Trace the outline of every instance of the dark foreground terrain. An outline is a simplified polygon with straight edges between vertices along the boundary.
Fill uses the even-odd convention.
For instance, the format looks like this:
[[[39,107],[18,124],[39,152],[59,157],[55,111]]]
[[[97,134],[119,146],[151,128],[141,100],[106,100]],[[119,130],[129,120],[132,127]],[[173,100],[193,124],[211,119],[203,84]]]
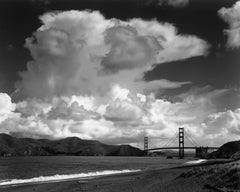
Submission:
[[[169,169],[155,170],[151,170],[135,173],[117,175],[113,176],[109,176],[87,180],[76,180],[54,183],[50,183],[20,186],[16,186],[4,188],[0,188],[0,192],[28,192],[32,191],[39,192],[45,191],[52,192],[75,192],[79,191],[98,192],[157,192],[161,191],[166,192],[197,192],[232,191],[230,192],[240,191],[240,161],[234,161],[236,162],[218,164],[195,166],[188,166]]]

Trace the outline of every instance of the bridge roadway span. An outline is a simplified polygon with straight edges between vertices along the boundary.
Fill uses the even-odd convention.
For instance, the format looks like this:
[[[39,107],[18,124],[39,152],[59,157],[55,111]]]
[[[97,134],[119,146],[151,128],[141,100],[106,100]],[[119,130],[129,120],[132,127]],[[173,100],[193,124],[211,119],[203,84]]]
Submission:
[[[161,147],[163,148],[159,147],[161,148],[154,148],[146,150],[147,151],[164,150],[171,149],[179,149],[179,147]],[[220,148],[218,147],[202,147],[205,148],[212,150],[216,150]],[[184,149],[195,149],[200,147],[184,147]]]

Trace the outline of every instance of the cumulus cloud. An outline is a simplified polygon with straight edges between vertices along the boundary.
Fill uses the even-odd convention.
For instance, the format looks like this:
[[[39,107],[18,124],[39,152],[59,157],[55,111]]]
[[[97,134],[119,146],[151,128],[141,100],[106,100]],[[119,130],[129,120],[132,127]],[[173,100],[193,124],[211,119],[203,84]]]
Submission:
[[[205,130],[206,133],[214,135],[217,135],[222,132],[227,132],[238,135],[240,132],[240,109],[233,110],[235,111],[229,110],[224,112],[220,112],[209,115],[205,122],[203,124],[209,128]]]
[[[16,104],[12,103],[11,98],[11,97],[4,93],[0,93],[0,123],[11,116],[12,116],[14,111],[16,107]]]
[[[96,112],[90,111],[79,105],[77,101],[75,101],[70,104],[63,100],[60,100],[55,107],[51,109],[48,113],[48,118],[51,119],[67,119],[78,120],[95,119],[99,119],[100,117],[101,116],[97,113]]]
[[[18,112],[23,116],[25,117],[30,116],[40,116],[44,114],[50,110],[52,106],[45,101],[40,99],[34,98],[28,98],[27,100],[21,101],[16,104],[16,112]]]
[[[6,120],[1,123],[1,132],[7,133],[10,134],[15,134],[15,136],[27,137],[34,138],[53,138],[52,135],[55,134],[54,131],[51,130],[48,125],[43,122],[39,117],[33,116],[23,117],[19,115],[18,116],[12,117],[7,118]]]
[[[127,142],[140,146],[144,135],[156,138],[171,138],[179,126],[184,126],[199,143],[209,144],[215,137],[220,142],[228,139],[237,137],[239,134],[239,109],[234,111],[218,112],[213,102],[227,90],[213,90],[208,87],[191,89],[188,93],[179,96],[180,100],[177,102],[172,102],[161,99],[156,99],[154,94],[146,95],[138,93],[133,93],[129,90],[118,85],[114,85],[110,91],[106,95],[101,97],[87,96],[72,96],[56,97],[45,99],[30,98],[22,102],[16,104],[10,103],[13,108],[7,106],[10,115],[0,122],[1,132],[9,133],[16,136],[22,137],[45,138],[62,138],[72,136],[77,136],[84,139],[96,139],[104,142],[117,144]],[[156,141],[151,143],[152,146],[160,144]]]
[[[138,29],[139,33],[151,36],[156,37],[158,41],[162,45],[163,49],[157,54],[157,62],[155,63],[160,63],[173,61],[190,58],[191,57],[205,55],[209,52],[207,52],[209,46],[208,43],[201,39],[193,35],[179,35],[177,29],[172,24],[166,23],[159,23],[158,21],[154,20],[148,21],[144,21],[140,19],[133,19],[129,21],[131,25]]]
[[[230,8],[221,8],[218,12],[220,16],[223,20],[229,24],[229,29],[225,29],[224,31],[228,36],[227,46],[234,48],[239,48],[240,46],[240,1],[238,1]]]
[[[176,27],[168,23],[161,23],[155,20],[146,21],[141,19],[132,19],[128,21],[123,21],[116,19],[107,19],[97,11],[68,11],[64,12],[53,12],[47,13],[40,17],[43,24],[38,30],[33,33],[33,36],[26,39],[26,47],[30,50],[33,60],[27,63],[27,71],[19,72],[22,80],[16,84],[18,94],[24,97],[35,97],[40,98],[56,96],[87,95],[102,95],[111,89],[113,84],[118,84],[135,92],[146,93],[148,87],[156,90],[160,89],[175,88],[190,82],[172,82],[165,80],[158,80],[158,82],[144,82],[143,77],[145,72],[152,69],[155,65],[170,61],[185,59],[196,56],[207,54],[208,45],[204,40],[192,35],[182,35],[178,34]]]
[[[106,44],[112,46],[109,52],[103,60],[102,64],[105,70],[112,72],[118,72],[118,70],[138,68],[141,68],[149,63],[154,60],[154,57],[161,48],[161,46],[155,37],[151,36],[140,36],[135,28],[128,26],[117,26],[106,30],[106,35],[105,40]]]
[[[180,7],[181,8],[187,6],[189,4],[189,0],[159,0],[159,5],[164,5],[164,4],[175,7]]]
[[[84,139],[94,139],[117,144],[121,142],[141,143],[144,135],[151,137],[171,137],[179,126],[184,126],[198,139],[205,143],[209,143],[207,139],[215,137],[212,133],[217,127],[218,123],[226,125],[224,129],[231,138],[238,134],[238,110],[221,114],[217,110],[214,101],[228,90],[214,90],[210,87],[194,88],[184,94],[178,95],[177,103],[155,97],[159,90],[178,88],[192,82],[174,82],[164,79],[149,81],[144,81],[144,73],[157,65],[165,62],[179,60],[207,54],[208,44],[203,40],[193,35],[184,35],[178,34],[176,27],[168,23],[162,23],[156,20],[147,21],[140,19],[133,19],[126,21],[114,19],[107,19],[97,11],[68,11],[64,12],[49,12],[40,17],[43,24],[32,36],[26,39],[26,47],[30,50],[33,60],[27,63],[27,70],[20,73],[21,79],[17,85],[17,92],[24,99],[13,104],[9,95],[0,94],[0,114],[4,114],[0,117],[0,131],[23,137],[46,138],[60,138],[72,136],[77,136]],[[219,134],[224,134],[220,130]]]
[[[212,144],[222,145],[221,144],[221,143],[226,142],[230,140],[237,140],[239,139],[240,129],[240,109],[237,109],[233,111],[232,110],[228,110],[223,112],[219,112],[211,114],[207,117],[201,125],[201,129],[204,131],[204,135],[206,135],[206,139],[208,139],[212,140]]]

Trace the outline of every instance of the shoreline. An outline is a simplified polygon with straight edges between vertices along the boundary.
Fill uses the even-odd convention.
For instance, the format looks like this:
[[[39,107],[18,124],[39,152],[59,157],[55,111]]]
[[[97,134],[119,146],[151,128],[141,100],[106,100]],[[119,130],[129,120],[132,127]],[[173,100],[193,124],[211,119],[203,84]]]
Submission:
[[[180,192],[192,192],[196,191],[201,192],[212,192],[216,191],[216,187],[210,185],[212,184],[208,179],[205,174],[201,171],[215,166],[217,170],[222,168],[220,167],[228,166],[234,164],[233,160],[219,159],[205,162],[197,164],[183,164],[180,166],[165,168],[144,169],[136,172],[120,173],[109,175],[105,175],[93,177],[83,178],[77,178],[58,181],[53,182],[33,183],[29,183],[18,185],[4,186],[0,187],[0,192],[41,192],[45,191],[58,192],[74,192],[79,191],[102,192],[146,192],[157,192],[161,191],[166,192]],[[189,176],[185,176],[190,174],[195,169],[199,169],[197,175]]]
[[[94,178],[88,179],[74,179],[56,182],[46,183],[25,184],[16,186],[5,186],[0,188],[1,192],[29,192],[31,191],[40,192],[44,191],[59,192],[88,191],[96,192],[105,191],[107,192],[114,191],[118,192],[123,191],[140,191],[145,188],[143,186],[148,186],[149,178],[154,178],[159,176],[164,177],[164,181],[167,178],[171,180],[173,177],[178,175],[183,170],[179,170],[169,169],[161,169],[159,170],[145,170],[137,172],[130,173],[126,173],[110,175],[102,176]],[[168,178],[165,174],[169,174]],[[154,179],[151,180],[154,181]]]
[[[105,177],[109,177],[117,175],[137,173],[145,170],[108,170],[113,173],[102,174],[90,176],[82,176],[84,177],[78,176],[74,177],[75,174],[72,174],[73,177],[56,179],[45,180],[35,181],[36,179],[34,178],[48,177],[53,178],[57,176],[72,176],[70,175],[60,175],[46,176],[42,176],[29,179],[13,179],[14,180],[19,180],[19,183],[15,183],[3,184],[0,183],[0,189],[3,188],[8,188],[21,186],[26,185],[35,185],[40,184],[57,183],[71,181],[79,180],[79,181],[83,180],[82,181],[88,180]],[[106,171],[100,172],[99,173],[109,172],[108,171],[107,169]],[[79,175],[81,174],[77,174],[75,175]],[[82,174],[86,174],[85,173],[82,173]],[[90,173],[86,173],[87,174],[89,174]],[[11,179],[10,181],[12,181]],[[7,180],[6,182],[8,182]]]
[[[0,187],[1,192],[29,192],[33,191],[38,192],[45,191],[58,192],[88,191],[97,192],[118,192],[127,191],[131,192],[134,191],[138,192],[138,191],[142,192],[146,191],[150,192],[161,191],[160,189],[165,192],[166,191],[190,191],[188,192],[197,191],[213,191],[204,187],[206,184],[204,180],[199,178],[192,178],[186,179],[178,177],[183,173],[187,172],[193,168],[203,166],[203,167],[210,166],[216,164],[223,163],[227,163],[230,161],[222,160],[217,161],[212,161],[209,165],[209,163],[196,164],[188,165],[184,165],[176,167],[157,169],[147,169],[136,172],[114,174],[110,175],[106,175],[88,178],[80,178],[70,179],[52,182],[34,183],[30,183],[18,185],[4,186]]]

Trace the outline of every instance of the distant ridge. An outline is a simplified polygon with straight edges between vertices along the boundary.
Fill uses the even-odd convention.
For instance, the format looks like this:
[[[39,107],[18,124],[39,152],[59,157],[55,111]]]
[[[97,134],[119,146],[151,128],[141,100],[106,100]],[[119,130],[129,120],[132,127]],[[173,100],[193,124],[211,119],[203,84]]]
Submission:
[[[7,134],[0,134],[0,156],[41,156],[62,155],[66,155],[89,156],[143,156],[143,151],[137,148],[133,147],[129,145],[107,145],[95,140],[84,140],[77,137],[70,137],[63,139],[57,140],[39,139],[23,138],[19,138],[13,137]]]

